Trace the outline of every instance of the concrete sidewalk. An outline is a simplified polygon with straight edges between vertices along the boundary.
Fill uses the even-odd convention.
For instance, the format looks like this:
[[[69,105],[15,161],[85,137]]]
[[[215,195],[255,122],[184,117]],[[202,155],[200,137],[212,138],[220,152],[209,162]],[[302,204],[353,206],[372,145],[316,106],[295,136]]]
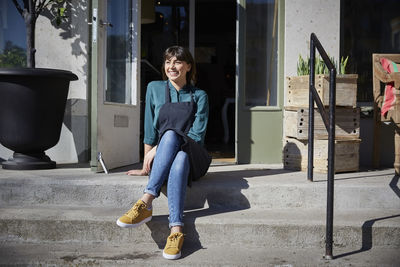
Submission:
[[[393,169],[342,174],[335,174],[334,255],[338,258],[331,261],[323,261],[325,232],[326,174],[314,174],[314,183],[308,182],[304,172],[292,172],[285,170],[279,165],[215,165],[210,168],[209,173],[188,190],[185,215],[185,233],[184,258],[174,263],[178,265],[213,266],[399,266],[400,236],[400,200],[399,177],[395,176]],[[122,265],[141,265],[145,263],[151,266],[170,264],[162,259],[160,253],[168,234],[167,199],[164,193],[154,204],[155,217],[145,226],[131,230],[121,229],[115,225],[115,220],[140,197],[148,177],[127,177],[122,168],[109,174],[93,173],[87,168],[66,168],[53,170],[29,171],[14,171],[0,170],[0,264],[24,264],[87,265],[94,264],[107,266]]]

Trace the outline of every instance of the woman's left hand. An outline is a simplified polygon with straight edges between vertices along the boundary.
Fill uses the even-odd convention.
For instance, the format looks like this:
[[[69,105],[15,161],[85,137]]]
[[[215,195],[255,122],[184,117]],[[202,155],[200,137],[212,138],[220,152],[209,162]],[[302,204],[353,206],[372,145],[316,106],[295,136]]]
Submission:
[[[141,169],[147,173],[149,173],[151,169],[152,163],[156,153],[157,146],[155,146],[147,153],[146,154],[144,158],[143,165],[143,169]]]

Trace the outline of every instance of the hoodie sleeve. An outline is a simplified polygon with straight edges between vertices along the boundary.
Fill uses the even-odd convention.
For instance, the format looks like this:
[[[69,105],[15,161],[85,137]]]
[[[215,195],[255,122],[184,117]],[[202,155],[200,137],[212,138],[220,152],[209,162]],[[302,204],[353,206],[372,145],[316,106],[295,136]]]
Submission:
[[[197,105],[197,109],[194,122],[188,133],[188,136],[197,142],[197,143],[204,144],[204,140],[206,132],[207,126],[208,121],[209,111],[208,97],[205,91],[201,90],[197,90],[197,99],[196,103]]]

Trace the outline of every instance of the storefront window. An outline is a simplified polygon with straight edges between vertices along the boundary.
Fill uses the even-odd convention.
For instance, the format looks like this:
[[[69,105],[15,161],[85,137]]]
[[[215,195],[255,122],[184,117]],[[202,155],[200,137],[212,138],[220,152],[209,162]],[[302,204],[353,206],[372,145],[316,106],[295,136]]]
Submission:
[[[246,49],[246,86],[245,97],[247,106],[277,106],[277,27],[278,1],[274,0],[246,0],[246,41],[245,45]]]
[[[361,0],[355,0],[349,1],[341,0],[341,56],[345,57],[349,56],[349,66],[346,73],[354,73],[358,74],[358,87],[357,98],[358,102],[373,102],[372,77],[372,53],[388,53],[386,54],[400,53],[400,2],[397,0],[371,0],[367,1]]]
[[[24,22],[21,16],[16,9],[12,1],[0,1],[0,67],[17,67],[26,66],[26,32]]]

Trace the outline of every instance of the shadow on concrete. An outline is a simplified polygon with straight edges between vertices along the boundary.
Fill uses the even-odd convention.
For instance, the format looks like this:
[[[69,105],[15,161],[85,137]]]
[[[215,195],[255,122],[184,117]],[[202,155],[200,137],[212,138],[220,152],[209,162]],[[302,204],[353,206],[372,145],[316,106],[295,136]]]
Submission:
[[[196,220],[202,217],[248,209],[250,208],[250,203],[246,197],[241,191],[245,189],[249,188],[248,181],[243,178],[248,178],[269,175],[286,172],[285,170],[263,169],[256,169],[252,170],[244,170],[213,172],[209,173],[204,177],[198,181],[194,182],[191,188],[188,187],[185,205],[184,220],[185,226],[184,230],[185,234],[185,243],[182,256],[185,257],[201,249],[206,249],[201,243],[200,233],[196,227]],[[152,237],[160,249],[164,248],[169,232],[168,227],[168,215],[162,215],[160,216],[153,216],[153,220],[147,224],[152,233]],[[161,193],[167,195],[166,186],[163,186]],[[160,225],[165,225],[165,231],[160,229]],[[201,226],[206,228],[207,226]]]
[[[342,258],[348,256],[363,252],[370,250],[373,246],[373,241],[372,243],[373,238],[372,233],[372,226],[373,226],[375,222],[393,218],[400,217],[400,214],[396,214],[398,215],[395,215],[379,218],[369,220],[364,222],[362,226],[362,245],[360,249],[355,251],[349,252],[334,256],[334,259]]]
[[[375,222],[394,218],[400,217],[400,213],[396,215],[389,216],[378,218],[377,218],[365,221],[362,226],[362,245],[360,249],[358,250],[334,256],[334,259],[340,258],[352,255],[370,250],[373,246],[373,239],[372,228]],[[390,187],[399,198],[400,201],[400,189],[398,184],[400,176],[395,175],[392,180],[389,184]]]
[[[90,163],[86,162],[87,163],[65,163],[57,164],[57,169],[65,169],[82,168],[86,168],[84,169],[90,168]]]
[[[389,184],[389,185],[394,192],[399,198],[400,200],[400,189],[398,184],[399,182],[400,176],[396,175],[395,175],[392,180]]]
[[[388,174],[384,174],[376,175],[378,174],[373,174],[371,175],[363,175],[351,177],[339,178],[335,178],[335,181],[348,180],[362,179],[372,177],[378,177],[389,176]],[[317,178],[319,180],[315,180],[315,177],[313,182],[327,182],[327,178],[323,179]],[[337,173],[335,173],[335,177],[337,175]]]

